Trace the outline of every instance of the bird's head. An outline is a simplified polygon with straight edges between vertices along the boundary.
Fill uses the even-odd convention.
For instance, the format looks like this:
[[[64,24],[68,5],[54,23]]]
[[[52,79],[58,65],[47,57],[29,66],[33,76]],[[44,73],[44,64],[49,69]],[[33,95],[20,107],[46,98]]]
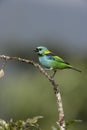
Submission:
[[[37,48],[33,51],[38,52],[36,53],[40,56],[46,55],[44,54],[49,54],[50,52],[47,48],[43,46],[38,46],[40,47],[35,47]]]

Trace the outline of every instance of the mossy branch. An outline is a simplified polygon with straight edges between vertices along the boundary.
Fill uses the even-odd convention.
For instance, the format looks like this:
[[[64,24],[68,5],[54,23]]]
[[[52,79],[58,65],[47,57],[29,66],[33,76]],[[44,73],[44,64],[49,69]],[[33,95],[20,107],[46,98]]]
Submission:
[[[6,62],[10,60],[11,60],[19,62],[24,62],[28,64],[31,64],[38,69],[39,69],[39,70],[49,81],[52,85],[53,87],[54,92],[56,96],[57,106],[58,114],[58,118],[57,125],[58,125],[60,130],[65,130],[66,129],[65,124],[64,113],[63,106],[62,102],[61,95],[59,88],[59,86],[51,76],[49,75],[48,74],[45,69],[41,67],[41,64],[40,66],[37,62],[36,64],[33,60],[24,59],[19,57],[13,57],[2,55],[0,55],[0,59],[4,59]],[[2,68],[4,64],[5,66],[5,62],[2,66]]]

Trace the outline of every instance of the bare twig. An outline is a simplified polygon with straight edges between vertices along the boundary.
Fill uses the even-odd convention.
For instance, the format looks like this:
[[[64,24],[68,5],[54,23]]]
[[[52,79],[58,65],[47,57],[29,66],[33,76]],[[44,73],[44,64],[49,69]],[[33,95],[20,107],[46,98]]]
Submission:
[[[49,80],[53,87],[56,97],[57,105],[58,115],[58,119],[57,123],[60,129],[61,130],[65,130],[65,123],[64,114],[62,102],[61,96],[59,88],[59,86],[52,77],[48,75],[48,74],[45,70],[45,69],[41,67],[38,63],[36,63],[32,60],[25,59],[18,57],[13,57],[2,55],[0,55],[0,58],[6,60],[6,61],[11,60],[21,62],[23,62],[34,65],[35,67],[39,69],[40,72],[44,75],[45,75],[45,77]]]

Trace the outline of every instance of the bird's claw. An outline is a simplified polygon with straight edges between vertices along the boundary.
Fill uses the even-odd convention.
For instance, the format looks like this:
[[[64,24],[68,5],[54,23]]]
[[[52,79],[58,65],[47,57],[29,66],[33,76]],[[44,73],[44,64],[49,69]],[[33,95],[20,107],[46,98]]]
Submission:
[[[55,75],[57,71],[58,70],[54,70],[54,71],[53,75],[49,76],[52,78],[54,78]]]

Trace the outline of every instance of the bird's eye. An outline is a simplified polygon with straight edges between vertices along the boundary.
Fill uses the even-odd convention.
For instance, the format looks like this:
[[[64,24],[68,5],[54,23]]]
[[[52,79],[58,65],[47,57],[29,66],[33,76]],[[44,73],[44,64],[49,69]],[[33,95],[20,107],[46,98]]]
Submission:
[[[40,51],[43,49],[39,48],[39,52]]]

